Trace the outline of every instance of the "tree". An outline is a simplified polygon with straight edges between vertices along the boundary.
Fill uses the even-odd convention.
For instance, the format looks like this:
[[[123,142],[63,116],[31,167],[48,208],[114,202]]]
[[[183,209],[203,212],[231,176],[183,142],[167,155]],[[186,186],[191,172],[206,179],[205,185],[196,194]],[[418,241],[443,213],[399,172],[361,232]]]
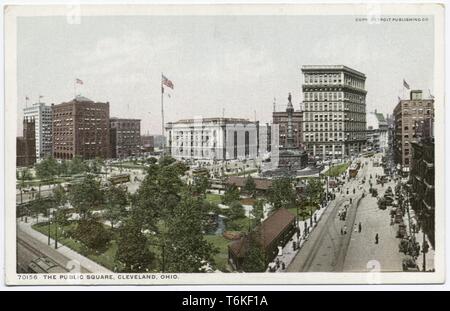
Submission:
[[[157,225],[157,221],[168,219],[172,216],[174,208],[180,201],[180,194],[185,185],[180,177],[183,173],[179,166],[169,165],[163,166],[160,164],[152,164],[147,169],[147,173],[137,192],[135,197],[134,212],[138,213],[144,222],[144,228],[157,232],[161,229]]]
[[[249,175],[246,179],[244,187],[244,191],[248,194],[253,197],[255,197],[256,193],[256,185],[255,181],[251,175]]]
[[[234,184],[230,184],[232,185],[227,185],[224,195],[222,198],[222,203],[226,205],[228,205],[235,201],[239,201],[240,200],[240,196],[239,191],[236,185]]]
[[[151,165],[152,164],[156,164],[158,160],[154,157],[150,157],[146,160],[146,164],[147,163]]]
[[[245,216],[245,211],[242,205],[239,201],[235,201],[231,203],[229,207],[229,216],[230,220],[234,220],[242,218],[246,217]]]
[[[166,166],[171,165],[171,164],[176,162],[176,161],[173,157],[169,156],[164,156],[159,159],[159,165],[162,166]]]
[[[75,232],[75,238],[89,248],[98,252],[102,252],[105,251],[111,239],[111,235],[109,231],[107,231],[103,225],[91,217],[90,219],[81,219],[78,223]]]
[[[309,178],[307,186],[305,190],[305,203],[309,205],[313,205],[316,206],[321,204],[324,197],[324,191],[322,183],[320,179],[318,178]]]
[[[87,175],[81,182],[72,186],[69,193],[69,200],[72,205],[77,211],[82,219],[86,219],[92,216],[92,211],[97,208],[102,207],[104,198],[103,193],[100,188],[100,183],[96,181],[92,175]]]
[[[297,198],[295,189],[293,187],[291,179],[287,177],[283,177],[274,180],[271,187],[268,192],[268,200],[272,206],[275,210],[282,208],[288,208],[295,207],[297,203]]]
[[[242,269],[246,272],[265,272],[266,269],[265,258],[263,247],[256,237],[256,232],[251,232],[248,237],[248,246],[243,262]]]
[[[59,166],[57,161],[52,157],[47,157],[40,162],[35,165],[36,175],[40,180],[49,180],[53,178],[59,174]]]
[[[205,195],[207,190],[210,186],[210,182],[208,177],[203,175],[202,175],[194,178],[194,183],[192,189],[194,195],[203,196]]]
[[[122,265],[121,272],[133,273],[140,272],[148,272],[155,259],[155,255],[149,250],[147,237],[142,232],[142,227],[140,222],[133,217],[130,217],[124,224],[124,225],[120,227],[117,242],[118,248],[116,254],[116,260]]]
[[[87,166],[81,158],[82,157],[76,156],[74,156],[70,162],[69,167],[69,171],[71,175],[79,174],[84,172],[87,170]]]
[[[59,166],[59,175],[62,176],[67,175],[69,172],[69,166],[66,160],[62,160]]]
[[[261,199],[258,199],[253,206],[252,212],[251,212],[254,219],[254,226],[256,226],[260,224],[262,219],[264,218],[264,210],[265,200]]]
[[[106,206],[105,214],[105,218],[110,221],[112,230],[114,228],[114,224],[121,220],[125,216],[127,212],[126,207],[128,203],[127,193],[127,189],[123,187],[111,185],[106,191],[105,196]]]
[[[163,241],[166,251],[166,272],[187,273],[204,272],[206,267],[206,263],[213,263],[213,256],[218,250],[211,244],[205,240],[203,236],[204,228],[204,224],[202,220],[203,215],[201,199],[192,196],[188,193],[183,193],[180,203],[175,206],[173,217],[167,220],[168,224],[168,228],[167,235],[163,236]]]

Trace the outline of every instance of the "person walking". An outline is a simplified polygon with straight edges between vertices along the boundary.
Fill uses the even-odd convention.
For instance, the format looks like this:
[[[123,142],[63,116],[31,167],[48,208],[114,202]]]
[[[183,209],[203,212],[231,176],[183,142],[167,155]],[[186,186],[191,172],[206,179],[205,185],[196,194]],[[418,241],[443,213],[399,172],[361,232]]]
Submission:
[[[343,234],[343,228],[341,226],[340,233],[342,236]]]
[[[348,226],[344,225],[344,234],[348,233],[347,232],[347,227]]]
[[[379,237],[378,233],[376,233],[375,240],[375,244],[378,244],[379,242]]]
[[[362,230],[362,226],[360,221],[358,227],[358,231],[360,234]]]

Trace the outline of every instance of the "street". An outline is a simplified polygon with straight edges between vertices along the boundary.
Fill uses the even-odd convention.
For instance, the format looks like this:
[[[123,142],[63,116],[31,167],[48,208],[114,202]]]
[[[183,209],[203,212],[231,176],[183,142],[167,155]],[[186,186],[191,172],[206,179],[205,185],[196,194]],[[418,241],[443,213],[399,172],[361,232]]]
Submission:
[[[369,180],[373,181],[373,187],[378,189],[381,195],[388,185],[382,187],[375,182],[375,174],[382,174],[382,168],[373,166],[373,159],[361,158],[361,163],[365,165],[360,168],[356,177],[345,183],[342,193],[337,194],[335,199],[325,212],[321,220],[288,268],[287,272],[319,272],[366,271],[373,268],[367,264],[377,259],[380,263],[382,271],[401,271],[401,255],[398,251],[398,241],[395,237],[395,230],[390,225],[389,209],[383,210],[378,209],[377,200],[369,194]],[[345,221],[339,219],[338,212],[346,205],[349,205]],[[375,245],[375,233],[379,233],[380,243]],[[360,234],[357,230],[360,222],[362,230]],[[362,184],[364,177],[367,181]],[[361,198],[365,191],[365,197]],[[347,195],[347,188],[350,193]],[[355,194],[352,193],[355,188]]]

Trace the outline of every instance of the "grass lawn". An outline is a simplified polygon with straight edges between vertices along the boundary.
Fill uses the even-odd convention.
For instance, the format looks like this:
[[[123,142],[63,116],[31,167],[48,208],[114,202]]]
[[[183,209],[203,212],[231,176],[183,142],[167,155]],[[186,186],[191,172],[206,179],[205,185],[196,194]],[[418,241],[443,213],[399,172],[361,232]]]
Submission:
[[[99,264],[113,271],[114,269],[114,260],[117,249],[117,244],[113,239],[107,249],[102,253],[98,253],[94,250],[88,249],[76,240],[68,237],[63,237],[63,232],[74,228],[76,223],[72,223],[68,225],[63,227],[58,227],[58,242],[85,256]],[[48,225],[44,223],[32,225],[32,228],[41,233],[48,236]],[[55,224],[52,224],[50,228],[51,228],[51,232],[50,236],[54,239],[56,228]]]
[[[206,196],[206,200],[211,203],[216,204],[221,204],[222,202],[222,196],[217,194],[207,193]]]
[[[249,218],[247,217],[243,217],[229,222],[227,225],[227,230],[245,232],[247,232],[249,227]]]
[[[333,166],[325,172],[325,175],[332,177],[334,177],[338,176],[347,170],[348,166],[349,166],[348,163],[344,163],[344,164],[335,165]]]
[[[230,241],[224,238],[223,236],[219,235],[205,235],[205,240],[209,242],[219,249],[219,253],[214,256],[215,264],[215,268],[219,269],[221,271],[227,271],[228,259],[228,246],[230,242]]]
[[[100,253],[86,247],[76,240],[68,237],[63,237],[63,232],[74,228],[76,224],[72,223],[68,225],[63,227],[58,227],[58,243],[66,246],[88,258],[114,272],[115,258],[118,247],[117,243],[113,238],[105,251]],[[48,227],[47,223],[40,223],[32,226],[33,229],[47,236],[48,234]],[[151,252],[153,252],[156,256],[160,256],[160,251],[159,247],[152,245],[149,246]],[[50,226],[51,232],[50,236],[54,239],[56,228],[57,227],[53,224]],[[155,262],[155,268],[159,268],[158,259]]]

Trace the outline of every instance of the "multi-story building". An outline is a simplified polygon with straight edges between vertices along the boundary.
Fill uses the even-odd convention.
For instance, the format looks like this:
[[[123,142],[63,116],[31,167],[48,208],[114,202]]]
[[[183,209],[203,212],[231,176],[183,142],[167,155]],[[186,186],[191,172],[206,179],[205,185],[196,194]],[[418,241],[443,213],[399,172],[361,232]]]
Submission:
[[[360,72],[342,65],[310,65],[301,67],[304,79],[302,88],[304,96],[303,109],[303,140],[309,156],[317,159],[338,158],[355,155],[363,151],[366,147],[366,95],[365,84],[366,76]]]
[[[48,156],[52,155],[52,112],[51,107],[39,102],[32,105],[32,106],[24,108],[24,117],[29,118],[33,118],[35,121],[36,147],[36,158],[39,159]]]
[[[110,157],[109,111],[109,103],[95,102],[82,96],[78,96],[72,100],[56,105],[52,105],[53,122],[53,126],[52,130],[53,134],[53,156],[58,159],[71,159],[75,156],[79,156],[85,159],[90,159],[98,157],[106,159]]]
[[[36,134],[35,122],[34,118],[30,117],[24,117],[23,124],[23,137],[17,137],[16,142],[16,166],[20,167],[21,166],[29,166],[33,165],[36,161],[36,137],[35,132]]]
[[[434,141],[433,122],[433,118],[426,118],[416,129],[417,141],[411,142],[412,152],[410,176],[411,192],[411,205],[418,219],[420,226],[427,236],[434,248],[435,242],[435,175]]]
[[[404,175],[409,172],[411,160],[412,150],[411,143],[418,141],[416,128],[425,122],[426,119],[434,118],[434,99],[424,99],[421,90],[412,90],[410,93],[410,100],[400,100],[394,110],[394,124],[395,124],[393,145],[394,153],[394,160],[398,170]]]
[[[167,123],[165,128],[167,140],[167,148],[173,157],[179,159],[216,160],[249,159],[253,159],[258,157],[259,151],[258,146],[263,150],[267,150],[267,146],[260,146],[259,133],[261,129],[258,122],[252,122],[246,119],[234,118],[200,118],[198,119],[186,119]]]
[[[379,113],[376,110],[367,114],[367,150],[385,153],[388,149],[388,124],[383,114]]]
[[[273,112],[272,116],[273,120],[273,127],[278,126],[279,139],[279,143],[280,147],[287,147],[288,118],[288,111],[280,111],[278,112]],[[294,147],[301,148],[303,147],[303,142],[302,121],[303,115],[302,111],[297,110],[292,113],[292,132],[293,130]]]
[[[141,139],[140,132],[140,119],[133,119],[111,118],[110,121],[110,135],[111,157],[114,158],[123,158],[138,155],[140,152]]]

